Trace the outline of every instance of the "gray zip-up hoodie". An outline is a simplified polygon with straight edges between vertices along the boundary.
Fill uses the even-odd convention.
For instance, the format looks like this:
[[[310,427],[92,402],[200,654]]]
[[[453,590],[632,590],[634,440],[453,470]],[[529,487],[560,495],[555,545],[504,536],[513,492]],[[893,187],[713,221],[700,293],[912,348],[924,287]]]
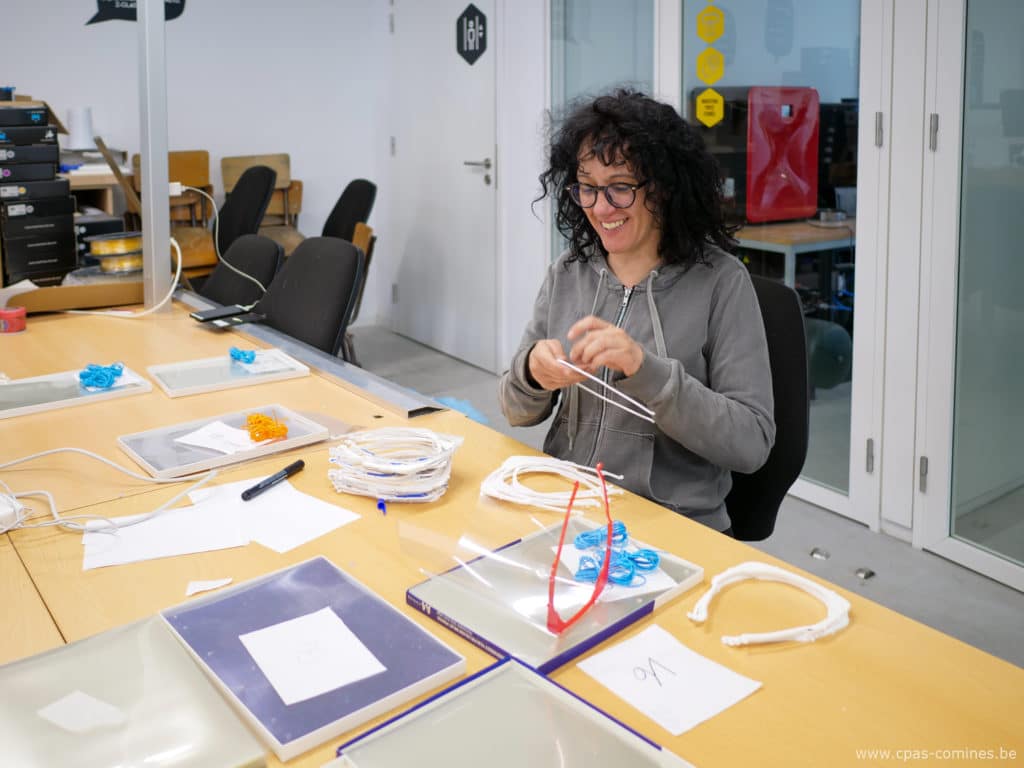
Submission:
[[[728,253],[708,245],[704,263],[687,266],[663,265],[630,291],[612,274],[604,257],[566,263],[565,253],[550,267],[519,349],[499,384],[502,410],[513,427],[542,423],[560,405],[543,447],[552,456],[590,466],[601,460],[608,471],[625,475],[621,486],[720,531],[730,526],[723,501],[731,487],[731,470],[750,473],[764,464],[775,439],[772,386],[764,328],[752,282],[744,266]],[[526,373],[528,354],[538,339],[558,339],[569,354],[568,329],[589,313],[620,326],[645,349],[642,365],[632,377],[602,368],[603,379],[655,411],[655,425],[612,406],[575,386],[566,393],[546,391],[531,385]],[[591,389],[602,390],[596,383],[586,382]]]

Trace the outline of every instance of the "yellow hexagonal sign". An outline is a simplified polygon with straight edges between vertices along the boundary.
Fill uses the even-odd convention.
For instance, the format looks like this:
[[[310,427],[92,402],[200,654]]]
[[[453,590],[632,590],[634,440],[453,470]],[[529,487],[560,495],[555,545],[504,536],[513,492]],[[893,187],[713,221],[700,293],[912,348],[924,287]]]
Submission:
[[[696,63],[696,72],[699,79],[705,83],[710,85],[715,83],[724,75],[724,57],[722,53],[713,48],[707,48],[697,56]]]
[[[713,6],[708,6],[697,14],[697,33],[701,40],[708,43],[713,43],[724,34],[724,14],[721,9]]]
[[[718,92],[713,89],[709,88],[698,94],[696,101],[696,117],[702,124],[709,128],[720,122],[724,117],[724,99]]]

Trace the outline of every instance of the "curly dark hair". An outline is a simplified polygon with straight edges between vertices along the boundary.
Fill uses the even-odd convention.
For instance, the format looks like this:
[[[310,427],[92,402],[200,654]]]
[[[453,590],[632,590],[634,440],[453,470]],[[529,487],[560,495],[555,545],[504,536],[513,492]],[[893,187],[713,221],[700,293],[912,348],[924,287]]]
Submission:
[[[607,256],[600,239],[589,223],[584,210],[573,201],[566,187],[576,182],[581,148],[588,143],[593,156],[610,165],[620,158],[625,160],[637,177],[646,184],[646,203],[660,229],[659,256],[667,263],[702,263],[706,244],[713,244],[730,251],[737,245],[723,215],[718,164],[705,147],[701,135],[683,120],[674,108],[635,90],[622,89],[574,104],[554,132],[550,147],[550,166],[539,178],[543,191],[538,201],[550,195],[557,202],[556,226],[569,242],[569,261],[584,261],[596,254]]]

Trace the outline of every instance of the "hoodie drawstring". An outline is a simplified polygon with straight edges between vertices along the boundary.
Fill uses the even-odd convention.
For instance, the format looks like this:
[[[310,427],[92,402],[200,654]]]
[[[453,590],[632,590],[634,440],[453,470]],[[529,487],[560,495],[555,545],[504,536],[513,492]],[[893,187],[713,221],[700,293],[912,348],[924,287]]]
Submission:
[[[655,341],[656,351],[659,357],[667,357],[667,348],[665,343],[663,329],[659,314],[656,306],[653,287],[653,282],[657,278],[658,274],[657,270],[652,270],[649,276],[647,288],[647,301],[653,327]]]
[[[569,409],[567,430],[568,444],[568,450],[572,451],[574,446],[575,438],[578,430],[579,414],[579,392],[578,387],[572,386],[569,391],[568,395],[569,399]],[[594,315],[596,311],[606,278],[607,271],[604,267],[599,270],[599,280],[589,315]]]

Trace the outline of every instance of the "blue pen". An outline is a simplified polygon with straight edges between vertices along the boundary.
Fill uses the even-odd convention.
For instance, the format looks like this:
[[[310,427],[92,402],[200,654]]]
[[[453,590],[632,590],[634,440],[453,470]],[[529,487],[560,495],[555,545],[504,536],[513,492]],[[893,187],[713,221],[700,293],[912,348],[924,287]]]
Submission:
[[[241,497],[243,501],[248,501],[291,476],[304,468],[304,461],[300,459],[274,474],[261,481],[254,486],[242,492]]]
[[[386,516],[387,512],[386,511],[386,502],[382,499],[378,499],[377,504],[377,508],[382,514]]]

